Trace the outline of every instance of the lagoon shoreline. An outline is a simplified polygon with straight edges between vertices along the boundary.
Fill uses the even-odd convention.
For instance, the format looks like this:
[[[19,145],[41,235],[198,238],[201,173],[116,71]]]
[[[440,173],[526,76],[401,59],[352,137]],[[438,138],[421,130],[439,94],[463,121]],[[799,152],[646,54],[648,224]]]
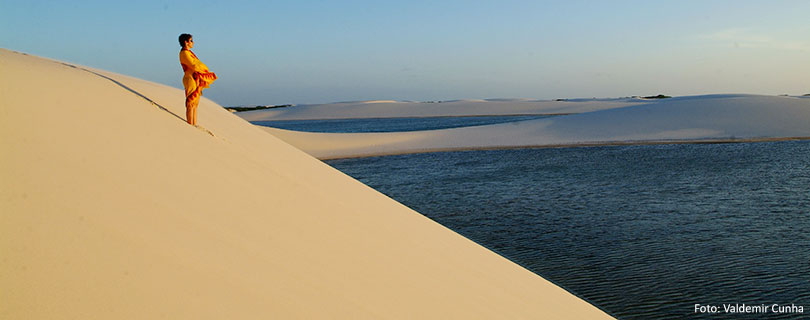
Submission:
[[[552,145],[501,146],[493,147],[474,147],[431,149],[421,149],[404,151],[387,153],[369,154],[361,154],[333,157],[319,157],[319,159],[324,161],[335,160],[390,156],[425,153],[446,152],[480,151],[501,150],[532,149],[573,148],[601,147],[622,146],[668,145],[687,144],[723,144],[746,143],[776,142],[789,141],[803,141],[810,140],[810,137],[786,137],[782,138],[777,138],[721,139],[687,140],[670,140],[626,141],[615,141],[584,143],[579,143]]]

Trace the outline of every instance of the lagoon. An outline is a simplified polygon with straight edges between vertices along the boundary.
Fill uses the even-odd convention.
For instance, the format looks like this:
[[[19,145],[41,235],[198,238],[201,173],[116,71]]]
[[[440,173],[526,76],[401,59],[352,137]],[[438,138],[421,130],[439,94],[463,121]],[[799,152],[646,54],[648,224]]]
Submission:
[[[448,152],[336,160],[327,163],[442,224],[550,280],[621,319],[724,318],[720,315],[694,313],[694,305],[750,304],[810,305],[810,141],[758,143],[633,146]],[[796,314],[766,314],[767,318],[795,318]],[[734,314],[734,318],[760,318],[764,315]]]
[[[385,118],[345,119],[305,120],[290,120],[256,121],[251,122],[252,124],[283,129],[299,131],[336,133],[379,132],[395,132],[429,130],[443,129],[486,125],[531,120],[551,117],[555,115],[509,115],[507,116],[487,116],[419,117]]]

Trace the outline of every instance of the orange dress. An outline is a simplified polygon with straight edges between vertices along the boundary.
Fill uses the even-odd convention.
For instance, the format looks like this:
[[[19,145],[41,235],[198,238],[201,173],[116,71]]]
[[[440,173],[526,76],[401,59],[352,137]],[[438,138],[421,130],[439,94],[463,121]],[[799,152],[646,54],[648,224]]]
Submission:
[[[184,76],[182,81],[185,89],[186,101],[187,108],[190,105],[196,106],[202,93],[202,90],[206,88],[218,78],[215,73],[209,71],[207,66],[201,62],[191,50],[185,49],[181,49],[179,56],[181,65],[184,72]]]

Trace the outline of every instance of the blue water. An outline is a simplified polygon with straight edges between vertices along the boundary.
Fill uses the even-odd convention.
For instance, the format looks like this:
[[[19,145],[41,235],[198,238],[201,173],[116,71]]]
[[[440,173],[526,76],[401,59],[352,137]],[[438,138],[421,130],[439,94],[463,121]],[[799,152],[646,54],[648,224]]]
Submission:
[[[341,133],[354,132],[389,132],[430,130],[475,126],[522,121],[551,117],[551,115],[519,115],[517,116],[480,116],[458,117],[435,117],[413,118],[389,118],[355,119],[312,120],[254,121],[250,123],[258,125],[297,131]]]
[[[442,224],[541,275],[621,319],[674,319],[693,318],[716,319],[801,319],[798,314],[695,314],[694,304],[720,306],[725,303],[800,305],[805,309],[804,318],[810,316],[810,141],[794,142],[605,147],[449,152],[328,161],[331,165]]]

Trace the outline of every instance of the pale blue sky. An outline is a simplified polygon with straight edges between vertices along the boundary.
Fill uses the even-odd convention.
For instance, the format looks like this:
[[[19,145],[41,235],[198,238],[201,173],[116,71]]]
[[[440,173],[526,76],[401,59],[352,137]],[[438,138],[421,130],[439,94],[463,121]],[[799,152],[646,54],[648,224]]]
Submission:
[[[426,101],[430,100],[497,98],[559,98],[614,97],[655,94],[687,95],[711,93],[810,94],[810,1],[509,1],[442,0],[378,1],[74,1],[0,0],[0,47],[104,69],[182,88],[177,38],[180,33],[194,34],[195,52],[220,78],[204,95],[225,106],[252,104],[293,104],[382,99]]]

